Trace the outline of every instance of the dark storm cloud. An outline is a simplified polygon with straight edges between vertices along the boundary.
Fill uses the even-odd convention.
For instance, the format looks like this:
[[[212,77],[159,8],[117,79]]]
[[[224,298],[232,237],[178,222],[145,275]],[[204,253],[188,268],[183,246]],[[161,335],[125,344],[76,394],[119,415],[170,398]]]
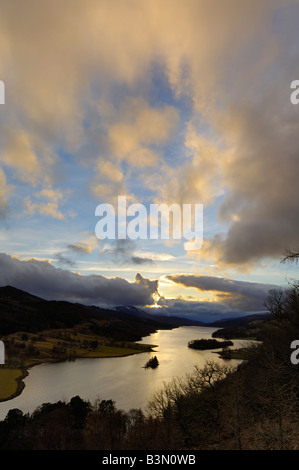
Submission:
[[[0,285],[4,286],[9,285],[29,292],[35,295],[48,299],[65,300],[82,303],[106,306],[125,305],[129,304],[139,306],[151,305],[155,302],[153,296],[158,295],[158,281],[152,281],[145,278],[138,273],[133,283],[119,277],[111,278],[107,278],[101,275],[92,275],[86,276],[63,269],[56,268],[48,262],[34,260],[22,261],[5,254],[0,254]]]
[[[242,92],[242,97],[231,100],[224,114],[219,121],[222,133],[232,145],[232,152],[223,169],[223,181],[228,191],[219,213],[221,222],[228,223],[228,232],[223,236],[217,236],[213,239],[212,246],[216,251],[218,260],[224,264],[248,264],[257,262],[262,259],[282,259],[285,249],[294,249],[298,243],[299,221],[298,191],[299,157],[298,120],[299,105],[293,105],[290,100],[291,92],[290,83],[299,77],[298,61],[299,41],[297,22],[299,10],[299,4],[291,7],[279,9],[273,17],[272,29],[273,37],[277,42],[267,49],[268,57],[272,54],[272,60],[266,62],[267,66],[257,80],[248,81]],[[278,52],[285,48],[284,55]]]
[[[221,307],[221,311],[225,308],[226,312],[228,308],[234,310],[241,312],[248,312],[261,311],[265,310],[264,305],[265,300],[267,297],[271,288],[278,287],[268,284],[264,284],[227,279],[219,277],[195,275],[190,275],[178,274],[167,276],[167,279],[186,287],[192,287],[202,291],[214,292]],[[211,302],[209,302],[209,306],[211,307]]]
[[[226,236],[213,239],[215,244],[220,249],[219,260],[225,263],[240,264],[272,257],[281,259],[286,248],[292,249],[298,243],[299,217],[298,195],[299,153],[298,128],[295,111],[290,103],[286,90],[280,93],[283,99],[279,99],[274,94],[259,100],[259,104],[237,110],[233,120],[238,123],[240,138],[236,145],[236,154],[227,167],[226,177],[230,188],[230,193],[226,198],[220,209],[220,221],[229,222],[229,228]]]

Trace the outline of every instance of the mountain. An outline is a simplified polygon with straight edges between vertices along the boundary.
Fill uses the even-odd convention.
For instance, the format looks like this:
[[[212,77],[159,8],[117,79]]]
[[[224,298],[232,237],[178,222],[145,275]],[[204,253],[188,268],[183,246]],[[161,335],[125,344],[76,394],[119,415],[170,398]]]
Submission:
[[[145,318],[141,317],[137,318],[135,315],[113,310],[106,309],[94,306],[87,306],[77,303],[73,303],[65,301],[45,300],[22,290],[10,286],[0,287],[0,337],[20,331],[35,333],[44,330],[63,328],[71,328],[79,325],[86,327],[95,334],[116,340],[137,341],[159,329],[167,329],[175,327],[168,322],[159,321],[154,318]]]
[[[222,328],[212,336],[231,337],[242,334],[250,334],[255,330],[259,330],[271,316],[266,314],[257,314],[234,318],[230,318],[210,323],[203,322],[175,316],[165,316],[148,313],[134,306],[118,306],[113,309],[108,309],[64,301],[46,300],[11,286],[0,287],[0,337],[20,331],[34,333],[44,330],[63,328],[71,328],[78,325],[84,326],[94,333],[115,340],[137,341],[146,336],[160,329],[170,329],[182,326],[205,326]],[[244,328],[249,331],[244,332]]]
[[[41,299],[38,297],[29,293],[11,286],[6,286],[4,287],[0,287],[0,301],[5,301],[9,302],[11,299],[11,301],[22,302],[22,301],[29,302],[40,302]]]
[[[154,314],[151,314],[140,309],[134,306],[118,306],[114,308],[116,311],[121,312],[128,314],[133,315],[139,318],[144,318],[149,319],[160,322],[165,323],[174,327],[185,326],[207,326],[207,324],[203,322],[175,316],[166,316]]]

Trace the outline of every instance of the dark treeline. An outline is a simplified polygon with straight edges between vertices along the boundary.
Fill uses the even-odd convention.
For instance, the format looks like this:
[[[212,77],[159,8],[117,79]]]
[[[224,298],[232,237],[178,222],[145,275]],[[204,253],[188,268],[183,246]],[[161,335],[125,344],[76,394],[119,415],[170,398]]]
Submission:
[[[246,359],[235,369],[229,368],[229,361],[224,361],[222,365],[209,361],[202,369],[195,367],[192,373],[180,379],[176,377],[153,397],[145,413],[137,409],[126,412],[119,410],[111,400],[99,400],[92,404],[76,396],[67,403],[44,404],[31,414],[24,414],[18,409],[11,410],[0,424],[0,450],[37,449],[85,449],[114,450],[131,449],[138,450],[209,449],[261,449],[270,450],[295,449],[299,447],[298,425],[299,421],[299,366],[291,358],[292,350],[291,345],[294,340],[299,340],[299,285],[295,284],[284,290],[272,290],[266,302],[272,320],[266,323],[262,342],[254,345],[247,349]]]

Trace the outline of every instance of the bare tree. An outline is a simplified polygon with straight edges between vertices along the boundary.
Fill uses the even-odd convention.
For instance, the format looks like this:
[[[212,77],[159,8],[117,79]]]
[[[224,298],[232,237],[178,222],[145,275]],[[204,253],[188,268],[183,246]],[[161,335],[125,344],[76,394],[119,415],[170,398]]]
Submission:
[[[282,263],[289,262],[295,262],[297,263],[299,259],[299,252],[297,249],[295,252],[291,250],[286,250],[285,255],[286,256],[282,259]]]

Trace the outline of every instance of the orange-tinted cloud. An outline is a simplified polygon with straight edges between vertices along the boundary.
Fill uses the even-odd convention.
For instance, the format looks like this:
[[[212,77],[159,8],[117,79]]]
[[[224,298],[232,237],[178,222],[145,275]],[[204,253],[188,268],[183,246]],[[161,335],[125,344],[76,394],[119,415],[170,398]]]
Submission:
[[[59,150],[72,156],[77,164],[95,169],[85,185],[98,197],[109,198],[124,192],[134,198],[134,185],[130,185],[132,174],[138,169],[140,178],[155,190],[154,197],[167,202],[212,204],[219,195],[224,195],[218,216],[228,229],[225,234],[217,234],[204,245],[212,249],[209,253],[217,262],[229,265],[246,265],[266,257],[278,257],[285,248],[292,247],[297,240],[298,228],[298,161],[297,114],[289,99],[289,84],[296,78],[298,59],[296,12],[287,14],[287,8],[293,4],[292,0],[238,1],[173,0],[142,2],[135,0],[86,0],[54,0],[50,2],[9,0],[1,5],[0,30],[0,75],[6,86],[5,112],[0,119],[1,145],[1,163],[11,171],[16,179],[31,186],[52,189],[61,179]],[[64,216],[57,200],[37,201],[30,197],[25,200],[29,214],[38,213],[60,218]],[[155,67],[161,69],[173,101],[153,103],[151,86]],[[178,128],[181,140],[180,154],[165,162],[165,146]],[[189,104],[188,119],[178,109],[185,99]],[[7,204],[9,195],[6,191],[3,201]]]

